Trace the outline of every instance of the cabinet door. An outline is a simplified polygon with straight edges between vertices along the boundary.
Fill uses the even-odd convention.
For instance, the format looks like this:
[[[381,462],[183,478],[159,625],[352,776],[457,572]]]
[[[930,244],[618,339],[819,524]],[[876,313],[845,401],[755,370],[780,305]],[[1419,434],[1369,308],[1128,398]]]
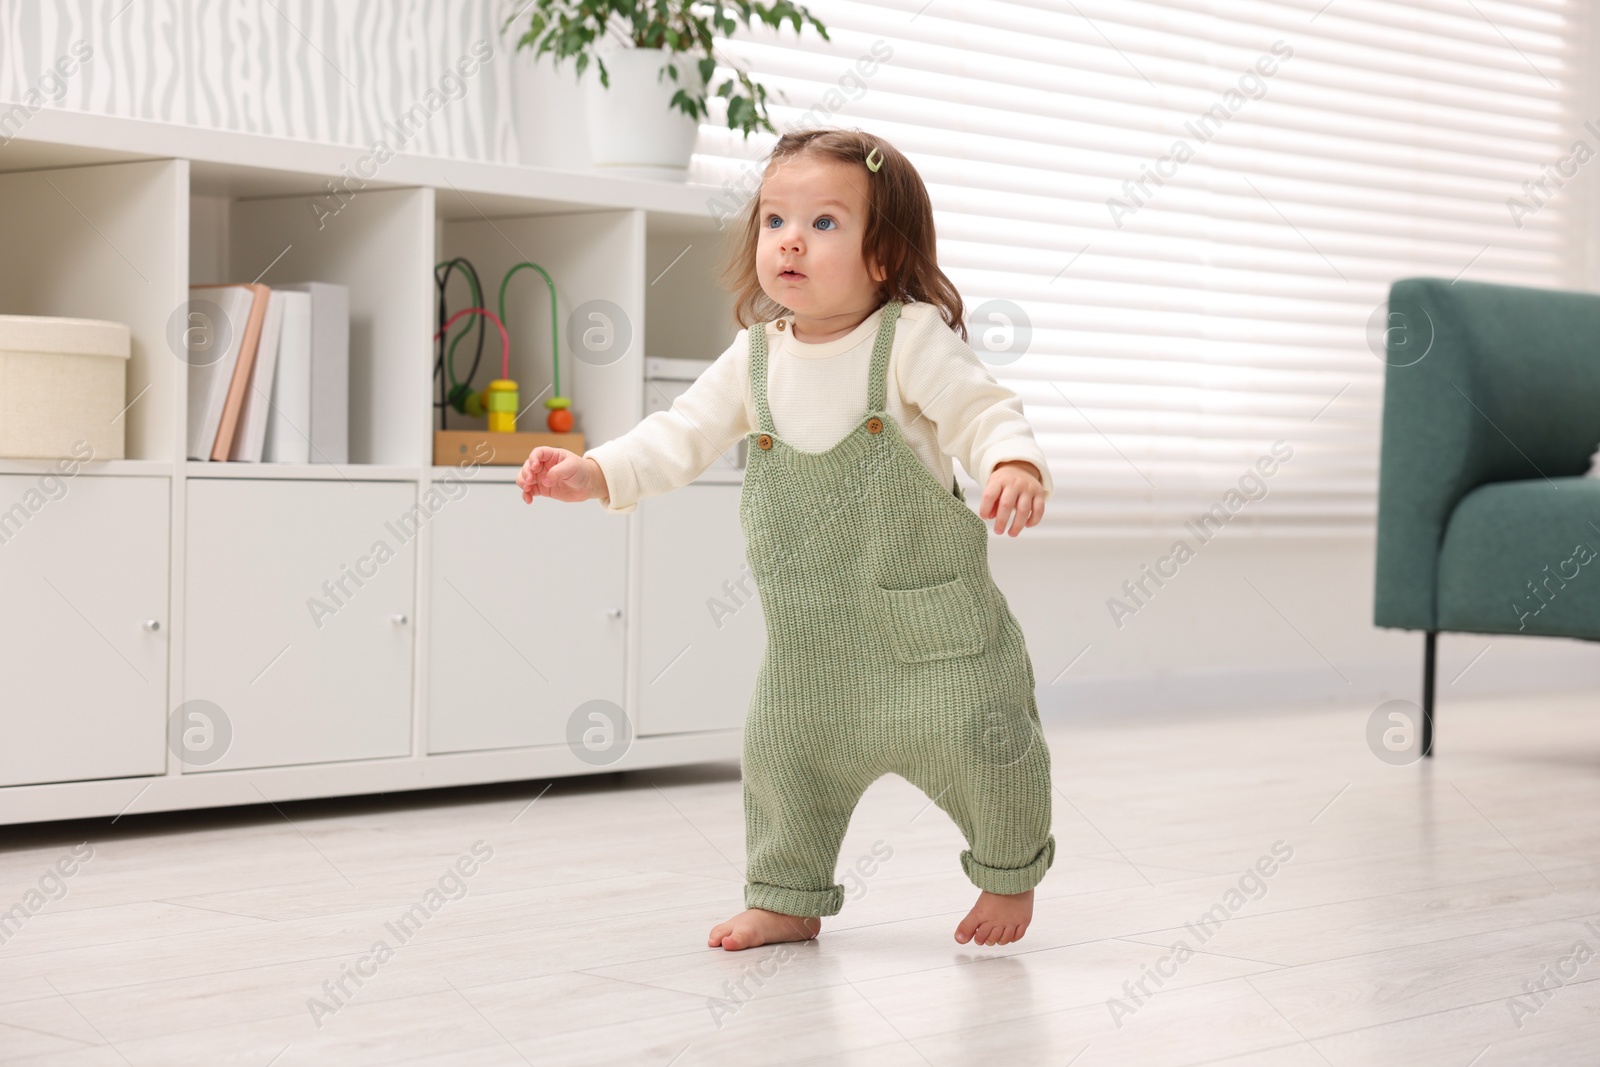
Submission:
[[[191,479],[188,490],[184,700],[206,700],[220,708],[231,737],[222,755],[190,770],[205,771],[401,756],[410,753],[412,695],[415,541],[420,521],[415,483],[208,479]]]
[[[167,478],[79,476],[0,475],[0,675],[6,687],[0,698],[0,786],[165,773],[169,527],[169,482]]]
[[[765,644],[765,629],[754,581],[748,569],[738,511],[741,485],[693,484],[640,502],[641,539],[640,700],[638,731],[645,735],[742,727]]]
[[[475,482],[433,520],[431,552],[429,752],[447,752],[567,743],[569,721],[580,706],[597,698],[623,704],[627,521],[590,503],[567,503],[538,498],[525,505],[514,483]]]

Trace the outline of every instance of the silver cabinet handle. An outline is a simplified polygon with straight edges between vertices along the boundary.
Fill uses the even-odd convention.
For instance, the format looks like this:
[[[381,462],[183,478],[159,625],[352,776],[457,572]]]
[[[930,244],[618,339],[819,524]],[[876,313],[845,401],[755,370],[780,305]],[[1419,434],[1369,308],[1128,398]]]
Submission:
[[[611,618],[620,618],[622,615],[622,609],[619,607],[613,607],[606,609],[605,614]]]
[[[156,619],[148,619],[142,624],[144,629],[149,632],[158,632],[161,627],[160,621]]]
[[[408,616],[404,613],[395,613],[391,615],[391,621],[398,626],[405,626],[408,622]]]

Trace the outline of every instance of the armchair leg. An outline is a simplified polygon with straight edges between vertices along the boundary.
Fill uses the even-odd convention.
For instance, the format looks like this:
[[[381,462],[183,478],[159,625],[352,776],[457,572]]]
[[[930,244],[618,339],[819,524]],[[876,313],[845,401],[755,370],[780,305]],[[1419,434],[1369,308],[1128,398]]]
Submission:
[[[1421,752],[1423,757],[1432,757],[1436,661],[1436,647],[1437,631],[1427,631],[1425,635],[1424,668],[1421,737]]]

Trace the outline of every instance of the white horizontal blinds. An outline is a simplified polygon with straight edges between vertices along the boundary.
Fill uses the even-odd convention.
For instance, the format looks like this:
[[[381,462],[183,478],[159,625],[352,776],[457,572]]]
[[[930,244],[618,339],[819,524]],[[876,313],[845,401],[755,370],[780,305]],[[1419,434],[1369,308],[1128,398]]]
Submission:
[[[1048,0],[1001,2],[827,0],[809,5],[834,39],[762,33],[722,43],[724,53],[788,96],[771,109],[781,129],[803,117],[871,130],[895,142],[923,174],[935,203],[940,262],[973,309],[1001,299],[1019,305],[1033,329],[1024,357],[992,366],[997,378],[1018,391],[1050,460],[1058,489],[1042,527],[1062,533],[1167,532],[1214,504],[1280,439],[1294,452],[1232,519],[1282,533],[1371,532],[1375,502],[1383,365],[1369,348],[1369,324],[1393,280],[1415,274],[1552,287],[1573,284],[1572,197],[1553,180],[1579,132],[1574,115],[1579,4],[1565,0],[1229,0]],[[695,180],[736,182],[773,139],[730,135],[719,111],[701,129]],[[875,45],[889,59],[866,77],[851,70]]]

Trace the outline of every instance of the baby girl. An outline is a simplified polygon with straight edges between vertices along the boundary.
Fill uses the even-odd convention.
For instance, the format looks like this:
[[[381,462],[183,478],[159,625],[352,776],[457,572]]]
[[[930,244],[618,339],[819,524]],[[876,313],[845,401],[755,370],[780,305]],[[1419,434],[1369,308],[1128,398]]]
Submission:
[[[741,439],[750,438],[739,515],[768,638],[744,726],[742,765],[747,857],[744,911],[710,930],[708,945],[728,950],[813,938],[844,901],[834,871],[850,816],[867,787],[888,772],[904,777],[953,818],[969,845],[959,862],[980,896],[954,933],[959,944],[1005,945],[1022,938],[1032,918],[1034,889],[1052,863],[1050,760],[1035,707],[1033,670],[1021,629],[988,570],[988,519],[1010,537],[1039,522],[1052,487],[1050,471],[1015,394],[999,385],[967,343],[962,299],[938,266],[931,202],[920,176],[904,156],[881,138],[855,130],[809,129],[781,136],[731,245],[728,272],[741,328],[730,346],[671,407],[582,455],[551,446],[533,449],[517,479],[524,500],[599,501],[610,512],[632,512],[640,499],[687,485]],[[986,487],[975,514],[952,475],[952,454]]]

